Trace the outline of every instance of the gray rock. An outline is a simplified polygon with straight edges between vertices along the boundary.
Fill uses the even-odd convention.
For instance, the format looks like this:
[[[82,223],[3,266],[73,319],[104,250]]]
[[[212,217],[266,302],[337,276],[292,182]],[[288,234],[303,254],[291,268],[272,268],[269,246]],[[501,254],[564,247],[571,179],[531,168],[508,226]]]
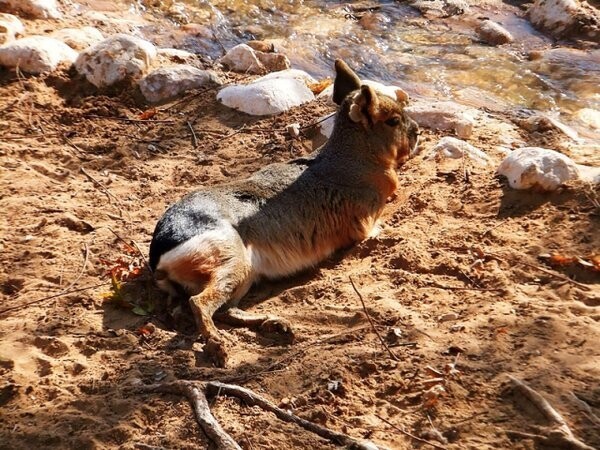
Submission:
[[[138,79],[144,76],[157,55],[156,49],[152,43],[139,38],[123,34],[116,34],[90,47],[81,53],[75,62],[75,66],[78,72],[86,77],[88,81],[98,87],[108,86],[126,79]]]
[[[176,97],[186,91],[204,86],[211,83],[218,84],[222,83],[214,72],[198,69],[192,66],[186,65],[180,65],[178,66],[168,67],[155,70],[139,81],[139,87],[146,100],[153,103],[165,101]]]
[[[54,19],[58,19],[62,17],[62,15],[58,9],[56,0],[0,0],[0,5],[12,12],[21,12],[36,18],[41,18],[45,19],[49,18]]]
[[[514,41],[514,39],[510,32],[496,22],[489,20],[485,20],[480,23],[477,31],[480,36],[482,40],[491,45],[500,45],[510,43]]]
[[[558,38],[569,37],[578,37],[588,39],[596,42],[600,42],[600,10],[584,1],[576,0],[536,0],[528,11],[529,19],[535,27],[548,32],[553,36]]]

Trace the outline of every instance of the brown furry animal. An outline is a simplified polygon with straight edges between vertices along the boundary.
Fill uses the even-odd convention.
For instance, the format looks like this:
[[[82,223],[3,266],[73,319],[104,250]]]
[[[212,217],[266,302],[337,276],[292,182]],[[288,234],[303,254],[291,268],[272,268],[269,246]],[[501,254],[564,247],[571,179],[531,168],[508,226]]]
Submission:
[[[191,296],[189,300],[199,331],[206,340],[204,351],[219,367],[225,364],[227,355],[225,341],[213,323],[213,314],[221,307],[220,319],[239,325],[257,326],[263,330],[284,332],[293,337],[290,324],[278,319],[246,313],[236,307],[253,283],[262,277],[273,278],[285,277],[317,264],[337,250],[367,238],[372,232],[389,196],[393,194],[398,184],[396,169],[405,162],[416,148],[419,128],[403,111],[409,98],[399,89],[395,99],[378,93],[372,88],[361,84],[355,73],[341,60],[337,60],[333,99],[340,106],[332,135],[328,142],[310,157],[269,165],[246,179],[206,188],[191,193],[169,208],[157,224],[150,248],[150,263],[159,287],[173,295],[182,290]]]

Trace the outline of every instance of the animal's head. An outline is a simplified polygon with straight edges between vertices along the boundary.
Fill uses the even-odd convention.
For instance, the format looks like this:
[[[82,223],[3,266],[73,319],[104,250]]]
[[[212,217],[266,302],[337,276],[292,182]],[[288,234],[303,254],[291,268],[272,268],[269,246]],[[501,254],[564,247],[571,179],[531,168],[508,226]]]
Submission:
[[[395,92],[395,98],[379,93],[372,87],[362,83],[358,77],[349,67],[346,63],[339,59],[335,61],[336,77],[334,85],[333,99],[340,107],[336,124],[337,132],[351,132],[361,137],[359,145],[367,146],[364,151],[372,152],[374,157],[400,166],[414,154],[418,143],[419,129],[417,124],[405,113],[404,108],[408,103],[408,94],[399,88]]]

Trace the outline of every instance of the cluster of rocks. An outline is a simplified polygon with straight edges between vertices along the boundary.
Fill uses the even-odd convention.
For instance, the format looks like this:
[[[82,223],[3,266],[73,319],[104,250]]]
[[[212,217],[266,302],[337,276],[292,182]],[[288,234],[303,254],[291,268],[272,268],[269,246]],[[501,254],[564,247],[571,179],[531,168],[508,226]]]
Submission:
[[[600,11],[585,0],[533,0],[527,11],[527,15],[531,23],[537,28],[557,38],[582,38],[594,42],[600,42]],[[472,5],[478,4],[473,0],[412,0],[410,4],[428,18],[442,17],[444,18],[469,13]],[[510,32],[501,24],[488,19],[483,19],[476,30],[481,40],[491,45],[500,45],[512,43],[514,39]]]
[[[2,13],[0,17],[0,32],[4,43],[0,48],[0,65],[35,74],[50,72],[62,65],[75,67],[77,72],[98,88],[104,88],[123,82],[134,81],[147,101],[152,103],[170,100],[189,90],[210,84],[217,85],[223,84],[215,72],[201,69],[185,62],[197,60],[194,54],[177,49],[159,48],[144,39],[124,34],[117,34],[106,37],[98,30],[92,27],[59,29],[48,36],[24,36],[25,28],[17,16]],[[218,92],[217,99],[226,106],[247,114],[260,116],[278,114],[317,98],[310,87],[317,81],[305,72],[290,68],[290,62],[286,56],[275,51],[274,45],[261,41],[252,41],[232,47],[218,62],[229,70],[250,74],[267,74],[248,83],[228,85]],[[477,165],[488,166],[493,162],[486,153],[465,141],[472,136],[474,128],[482,116],[482,111],[449,101],[418,99],[404,109],[422,127],[455,134],[458,138],[445,135],[430,151],[425,159],[465,158]],[[567,181],[590,176],[566,156],[552,150],[533,147],[524,147],[510,152],[496,172],[507,177],[511,187],[519,189],[535,188],[552,191]],[[0,0],[0,5],[37,17],[46,18],[61,17],[54,0]],[[543,129],[555,128],[576,142],[579,138],[574,130],[547,116],[534,115],[515,119],[521,127],[533,132]],[[483,39],[496,45],[512,42],[510,34],[496,23],[486,20],[480,24],[479,32]],[[443,11],[459,14],[466,11],[463,1],[437,0],[421,0],[413,3],[427,12],[429,7],[444,5]],[[384,85],[375,81],[363,80],[381,94],[396,98],[397,87]],[[334,117],[320,119],[320,132],[326,140],[333,132]],[[333,85],[317,95],[332,104]],[[544,2],[535,2],[530,11],[533,19],[536,6],[543,10]],[[594,122],[593,114],[585,119]]]
[[[60,66],[70,67],[74,65],[77,72],[98,88],[103,88],[125,81],[136,81],[142,93],[148,102],[162,102],[173,98],[188,90],[204,86],[210,83],[220,83],[220,79],[214,72],[203,70],[188,64],[174,64],[170,61],[175,54],[180,60],[194,60],[196,55],[177,49],[157,49],[152,43],[140,38],[123,34],[117,34],[106,37],[94,27],[84,27],[80,29],[68,28],[60,29],[46,36],[36,35],[22,37],[25,33],[25,28],[19,17],[3,12],[0,16],[0,28],[3,44],[0,48],[0,65],[33,74],[40,74],[54,71]],[[53,0],[0,0],[0,5],[17,12],[40,18],[59,18],[60,14]]]

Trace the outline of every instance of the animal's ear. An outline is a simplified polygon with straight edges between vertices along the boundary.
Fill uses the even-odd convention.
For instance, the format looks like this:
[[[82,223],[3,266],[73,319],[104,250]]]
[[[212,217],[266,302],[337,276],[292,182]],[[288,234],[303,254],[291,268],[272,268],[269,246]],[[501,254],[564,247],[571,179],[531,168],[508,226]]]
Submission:
[[[396,100],[400,103],[405,105],[408,104],[409,100],[409,95],[403,90],[399,88],[397,88],[395,92],[396,94]]]
[[[335,62],[336,77],[334,82],[333,101],[339,106],[349,93],[360,88],[360,80],[356,74],[350,68],[345,62],[338,58]]]
[[[367,85],[361,85],[360,92],[354,99],[349,111],[349,117],[352,121],[361,123],[366,128],[375,123],[387,120],[389,115],[381,106],[380,100],[372,87]]]

